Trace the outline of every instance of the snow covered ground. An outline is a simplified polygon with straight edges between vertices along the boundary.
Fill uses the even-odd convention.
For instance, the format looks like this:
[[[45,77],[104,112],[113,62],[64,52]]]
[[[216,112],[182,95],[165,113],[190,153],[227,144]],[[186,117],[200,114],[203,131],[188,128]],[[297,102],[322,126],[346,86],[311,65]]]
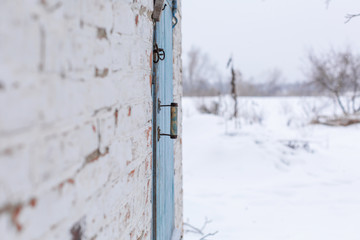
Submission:
[[[200,229],[206,218],[213,221],[205,226],[203,234],[219,232],[204,239],[232,240],[360,240],[360,125],[345,127],[331,127],[307,124],[312,114],[335,111],[330,105],[324,104],[324,99],[278,98],[241,98],[239,105],[240,113],[239,128],[234,128],[235,123],[225,119],[231,108],[230,99],[223,100],[219,116],[199,113],[197,107],[204,102],[208,105],[215,99],[204,99],[184,98],[183,103],[184,117],[183,121],[184,217],[185,222]],[[202,235],[189,232],[185,234],[185,240],[201,239]],[[185,230],[192,230],[190,226],[185,226]]]

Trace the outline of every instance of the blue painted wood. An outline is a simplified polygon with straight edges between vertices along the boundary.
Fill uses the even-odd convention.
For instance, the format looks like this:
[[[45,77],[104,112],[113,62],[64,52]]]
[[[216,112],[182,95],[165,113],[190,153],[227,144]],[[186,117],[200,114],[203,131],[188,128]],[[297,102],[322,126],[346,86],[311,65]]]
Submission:
[[[156,176],[155,197],[156,212],[155,223],[153,231],[156,231],[154,240],[170,240],[174,227],[174,169],[173,146],[173,140],[166,136],[161,136],[158,142],[156,137],[155,172]],[[161,133],[170,134],[170,120],[171,115],[169,107],[162,107],[158,112],[157,99],[160,99],[162,105],[169,105],[173,100],[173,59],[172,48],[173,42],[171,1],[166,0],[165,4],[167,4],[161,15],[160,22],[156,23],[155,41],[159,48],[163,48],[165,52],[165,59],[157,63],[155,67],[155,96],[154,100],[156,101],[154,105],[156,112],[156,128],[160,127]]]

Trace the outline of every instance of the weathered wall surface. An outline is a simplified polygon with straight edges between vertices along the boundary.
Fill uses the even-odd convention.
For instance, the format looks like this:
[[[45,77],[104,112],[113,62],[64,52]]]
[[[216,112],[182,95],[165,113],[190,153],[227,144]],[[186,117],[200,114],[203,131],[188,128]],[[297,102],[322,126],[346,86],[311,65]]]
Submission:
[[[97,240],[122,239],[151,239],[151,183],[152,179],[151,160],[152,153],[151,132],[152,107],[151,84],[152,41],[153,29],[151,15],[153,7],[153,0],[71,0],[1,0],[0,5],[0,233],[1,239],[44,239],[90,239]],[[181,138],[175,142],[175,162],[176,226],[181,229],[182,219]],[[181,76],[181,35],[180,26],[175,29],[174,79],[175,99],[181,104],[181,87],[179,83]]]
[[[173,60],[174,66],[173,70],[174,74],[173,82],[174,90],[174,102],[177,102],[179,105],[179,118],[178,133],[179,137],[174,142],[174,166],[175,170],[174,181],[175,217],[175,227],[180,230],[182,230],[183,218],[183,201],[182,160],[182,104],[182,93],[183,95],[182,86],[182,46],[181,21],[182,17],[181,6],[181,1],[178,0],[178,11],[176,15],[179,21],[173,30],[173,48],[174,50],[173,55],[174,59]]]

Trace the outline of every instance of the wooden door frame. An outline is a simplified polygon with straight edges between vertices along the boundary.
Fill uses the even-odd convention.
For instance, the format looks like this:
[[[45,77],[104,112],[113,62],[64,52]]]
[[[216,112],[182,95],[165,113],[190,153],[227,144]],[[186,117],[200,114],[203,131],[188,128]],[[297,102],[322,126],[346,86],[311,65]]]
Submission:
[[[152,140],[153,144],[153,173],[152,196],[153,194],[152,201],[152,239],[156,240],[158,236],[157,235],[158,228],[157,223],[159,216],[157,216],[157,210],[158,212],[157,205],[158,205],[157,200],[158,181],[157,177],[159,173],[157,173],[158,161],[157,157],[158,147],[158,137],[157,126],[159,126],[158,111],[158,98],[160,98],[160,94],[158,94],[159,90],[159,76],[157,76],[159,64],[153,63],[152,66],[152,75],[153,107],[153,136]],[[155,0],[154,4],[161,2],[161,5],[154,5],[154,7],[160,8],[159,22],[161,18],[161,13],[163,10],[163,4],[166,2],[168,8],[170,8],[172,13],[172,4],[167,0]],[[156,43],[162,42],[164,40],[157,39],[157,25],[154,18],[155,25],[154,23],[153,36],[153,48]],[[173,212],[173,226],[174,224],[175,216]],[[168,55],[164,58],[172,56],[172,54],[167,54]],[[153,50],[153,59],[155,58],[155,54]],[[175,202],[173,202],[173,209],[175,206]],[[173,51],[173,47],[171,45],[171,51]],[[166,129],[162,129],[163,131],[167,131]],[[156,8],[153,12],[155,13]],[[173,37],[171,34],[171,39]],[[171,58],[171,63],[173,62]]]

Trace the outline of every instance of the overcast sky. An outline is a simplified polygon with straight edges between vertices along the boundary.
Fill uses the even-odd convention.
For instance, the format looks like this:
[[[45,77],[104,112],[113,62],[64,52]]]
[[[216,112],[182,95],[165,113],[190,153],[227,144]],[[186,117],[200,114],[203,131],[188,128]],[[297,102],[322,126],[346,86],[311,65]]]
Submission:
[[[220,70],[225,72],[225,66],[230,55],[233,54],[235,66],[241,70],[246,78],[253,77],[257,80],[262,80],[268,71],[275,68],[280,69],[289,81],[304,80],[302,72],[306,61],[306,53],[311,49],[318,51],[324,51],[332,47],[336,49],[347,45],[356,50],[360,50],[360,18],[354,18],[349,24],[344,24],[344,16],[348,13],[355,13],[360,12],[360,0],[332,0],[330,7],[326,8],[325,0],[189,0],[182,0],[183,20],[182,24],[183,38],[183,57],[186,62],[186,54],[192,46],[200,47],[203,52],[208,53],[211,58],[217,65]]]

